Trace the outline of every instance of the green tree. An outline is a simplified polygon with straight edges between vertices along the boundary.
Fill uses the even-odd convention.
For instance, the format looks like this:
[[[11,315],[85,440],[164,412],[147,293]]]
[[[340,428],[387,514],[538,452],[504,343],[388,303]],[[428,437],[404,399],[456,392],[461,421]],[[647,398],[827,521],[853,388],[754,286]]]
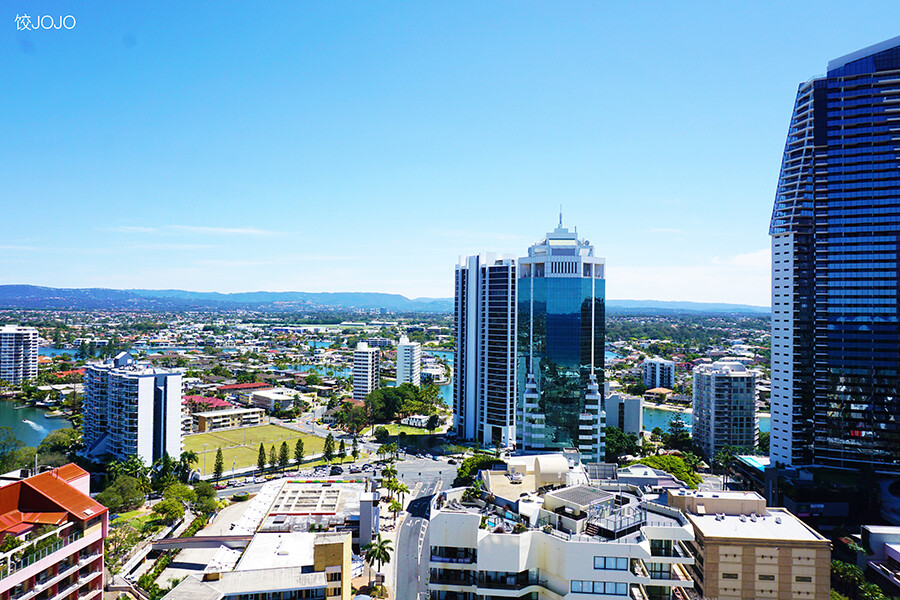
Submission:
[[[402,505],[397,500],[393,500],[389,503],[388,510],[394,513],[394,519],[396,520],[398,512],[402,510]]]
[[[21,440],[17,439],[11,427],[3,426],[0,429],[0,472],[5,473],[16,468],[15,462],[17,451],[26,445]]]
[[[338,451],[337,456],[341,463],[343,463],[343,461],[346,457],[346,448],[345,441],[341,438]]]
[[[269,458],[268,462],[270,469],[276,467],[278,463],[278,460],[275,447],[276,446],[272,445],[269,452]]]
[[[198,462],[198,454],[194,451],[183,451],[180,456],[177,467],[177,471],[180,481],[187,483],[189,480],[193,469],[193,465]]]
[[[377,563],[379,572],[383,564],[389,563],[390,559],[390,553],[392,549],[390,540],[384,539],[378,533],[376,539],[372,542],[366,545],[361,548],[364,554],[365,561],[369,566],[370,573],[369,582],[369,586],[371,589],[371,567],[373,563]]]
[[[214,468],[214,476],[217,482],[220,480],[224,471],[224,458],[223,453],[221,448],[218,447],[215,459]]]
[[[668,432],[663,435],[663,443],[666,448],[682,451],[682,452],[692,450],[693,444],[690,433],[687,429],[686,424],[680,414],[678,414],[670,420],[668,426]]]
[[[759,435],[757,444],[757,448],[760,452],[764,454],[768,454],[770,449],[770,432],[759,432]]]
[[[289,452],[287,442],[283,441],[279,451],[278,462],[283,474],[289,463]]]
[[[173,499],[184,504],[190,505],[196,501],[197,497],[195,490],[187,485],[179,482],[171,485],[163,492],[163,498],[168,499]]]
[[[264,446],[262,442],[260,443],[258,454],[258,460],[257,467],[258,465],[258,470],[261,474],[265,470],[266,464],[266,454]]]
[[[354,461],[358,459],[360,454],[358,445],[358,441],[356,436],[354,436],[352,442],[351,455]]]
[[[383,426],[379,426],[375,428],[374,435],[375,439],[380,443],[384,444],[390,435],[387,428]]]
[[[333,460],[335,451],[335,445],[334,436],[330,433],[328,433],[325,440],[324,445],[323,453],[325,461],[329,463]]]
[[[299,467],[303,460],[304,456],[304,443],[302,438],[298,438],[295,445],[294,452],[294,457],[299,469]]]
[[[145,499],[145,495],[141,487],[140,481],[136,478],[127,475],[123,475],[118,478],[102,492],[96,496],[96,500],[108,508],[113,512],[134,508],[142,504]]]
[[[156,503],[153,508],[153,512],[158,515],[165,523],[170,524],[176,521],[184,516],[185,512],[184,506],[181,503],[174,499],[168,498],[170,499],[164,499]]]
[[[62,428],[49,432],[37,448],[38,455],[43,455],[53,453],[57,453],[66,455],[80,446],[80,434],[75,430],[71,428]]]
[[[434,431],[440,427],[441,421],[440,415],[435,414],[431,414],[427,420],[426,427],[432,435]]]
[[[638,455],[640,448],[638,444],[638,437],[634,434],[625,434],[622,430],[617,427],[610,426],[605,428],[605,458],[606,462],[616,462],[626,455]]]

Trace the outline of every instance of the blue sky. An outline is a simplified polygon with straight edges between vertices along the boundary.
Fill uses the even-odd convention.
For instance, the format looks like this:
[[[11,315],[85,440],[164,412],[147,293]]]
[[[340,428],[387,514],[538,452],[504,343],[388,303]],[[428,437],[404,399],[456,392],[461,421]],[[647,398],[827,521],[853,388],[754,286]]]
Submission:
[[[92,3],[5,1],[0,10],[0,190],[4,219],[0,247],[0,282],[69,287],[170,288],[225,292],[258,290],[379,291],[415,296],[452,296],[452,271],[460,254],[489,251],[521,254],[555,224],[561,203],[565,218],[607,258],[607,297],[732,302],[768,305],[770,285],[767,229],[787,125],[798,83],[824,71],[828,60],[899,34],[900,4],[893,2],[683,2],[476,2]],[[73,15],[74,29],[16,31],[15,15]]]

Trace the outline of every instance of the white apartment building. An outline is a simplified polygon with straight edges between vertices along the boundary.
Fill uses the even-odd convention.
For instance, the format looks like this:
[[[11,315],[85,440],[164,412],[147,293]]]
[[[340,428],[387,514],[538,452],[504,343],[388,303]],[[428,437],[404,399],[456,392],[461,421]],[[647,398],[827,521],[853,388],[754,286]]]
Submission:
[[[591,599],[689,600],[695,584],[686,568],[694,562],[685,545],[694,539],[692,527],[683,512],[644,500],[638,487],[623,485],[572,485],[541,494],[526,489],[531,478],[544,478],[530,474],[508,485],[516,490],[515,498],[500,498],[494,493],[476,498],[462,487],[436,495],[430,508],[430,600],[473,600],[496,597],[536,600]]]
[[[606,383],[603,403],[603,409],[606,415],[606,426],[618,428],[627,434],[634,434],[640,436],[643,428],[643,397],[626,395],[617,392],[609,393],[609,383]]]
[[[397,347],[396,370],[396,383],[398,386],[404,383],[410,383],[416,386],[421,385],[421,345],[416,342],[410,342],[407,336],[402,336]]]
[[[648,388],[663,388],[674,389],[675,381],[675,361],[667,360],[657,357],[643,360],[641,365],[643,382]]]
[[[293,407],[296,399],[300,395],[298,391],[289,388],[281,387],[271,389],[255,391],[251,393],[250,400],[253,406],[264,409],[269,412],[276,412]]]
[[[757,443],[756,389],[756,373],[747,369],[743,364],[731,362],[717,362],[695,366],[693,372],[693,418],[692,437],[709,459],[725,445],[753,448]]]
[[[454,356],[454,429],[457,436],[492,446],[497,443],[510,446],[515,440],[517,373],[516,345],[517,317],[517,289],[516,260],[513,256],[485,253],[461,258],[455,272],[454,332],[456,341]]]
[[[39,333],[35,328],[12,325],[0,326],[0,380],[16,385],[20,384],[24,381],[35,379],[38,374]]]
[[[358,401],[364,401],[367,395],[380,386],[380,350],[376,347],[371,347],[365,342],[359,342],[353,354],[352,385],[353,385],[352,398]]]
[[[139,455],[148,466],[167,452],[171,457],[179,457],[182,447],[182,373],[153,367],[136,362],[130,354],[123,352],[115,357],[99,363],[88,364],[85,368],[84,383],[84,440],[87,454],[97,458],[109,455],[121,461],[132,455]]]

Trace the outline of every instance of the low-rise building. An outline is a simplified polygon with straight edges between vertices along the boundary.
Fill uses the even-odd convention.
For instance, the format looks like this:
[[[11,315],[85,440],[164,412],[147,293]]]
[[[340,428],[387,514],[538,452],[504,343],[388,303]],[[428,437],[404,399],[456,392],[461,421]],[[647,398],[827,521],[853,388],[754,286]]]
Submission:
[[[401,419],[401,424],[406,425],[412,427],[423,428],[427,428],[428,421],[430,417],[427,415],[411,415]]]
[[[768,508],[764,499],[755,492],[729,491],[692,491],[682,490],[668,492],[668,505],[686,512],[694,531],[694,541],[687,545],[695,559],[693,570],[698,587],[704,598],[716,598],[722,600],[746,600],[794,598],[809,598],[813,600],[829,599],[831,542],[784,508]]]
[[[42,600],[100,600],[104,584],[104,542],[108,529],[108,509],[89,497],[89,473],[72,463],[52,470],[19,480],[6,476],[0,479],[0,540],[7,546],[18,544],[0,555],[0,598],[9,599],[36,598]],[[9,537],[15,538],[18,542],[10,542]]]
[[[205,432],[238,427],[248,427],[261,425],[266,412],[260,408],[235,408],[233,409],[202,412],[193,414],[194,426],[194,432]]]
[[[252,405],[263,409],[269,412],[275,412],[288,409],[293,407],[295,401],[295,397],[299,395],[298,391],[288,388],[274,388],[260,391],[254,391],[251,396],[251,401]]]
[[[349,532],[312,533],[307,532],[261,533],[254,536],[233,571],[215,571],[188,576],[164,597],[168,600],[246,600],[250,598],[279,598],[284,600],[310,598],[336,598],[347,600],[351,599],[351,536]]]
[[[693,540],[693,530],[682,512],[643,499],[641,489],[625,485],[568,485],[547,491],[555,481],[566,481],[570,466],[562,455],[551,455],[543,466],[539,459],[517,484],[514,468],[509,475],[509,491],[496,480],[493,487],[507,496],[458,488],[438,494],[432,502],[429,535],[431,548],[429,559],[431,599],[436,600],[471,599],[496,596],[541,599],[594,597],[687,600],[694,583],[686,567],[694,562],[684,543]],[[530,492],[537,480],[545,484]]]

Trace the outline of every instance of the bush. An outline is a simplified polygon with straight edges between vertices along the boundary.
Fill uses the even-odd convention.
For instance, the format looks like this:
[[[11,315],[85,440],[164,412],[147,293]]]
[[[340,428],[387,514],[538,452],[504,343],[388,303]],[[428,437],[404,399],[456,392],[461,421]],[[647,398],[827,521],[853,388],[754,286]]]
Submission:
[[[389,437],[389,432],[387,428],[383,426],[378,426],[375,430],[374,435],[375,439],[380,443],[384,443]]]
[[[479,454],[465,459],[458,468],[456,479],[454,481],[455,487],[470,485],[479,471],[491,469],[495,464],[503,464],[503,461],[489,454]]]
[[[232,495],[232,500],[236,502],[243,502],[249,500],[249,493],[245,492],[240,492],[242,493],[236,493]]]
[[[703,481],[696,473],[688,468],[682,458],[676,456],[668,455],[666,456],[656,456],[646,457],[634,462],[629,463],[629,466],[635,464],[643,464],[652,468],[662,470],[670,474],[689,485],[692,488],[696,488]]]

